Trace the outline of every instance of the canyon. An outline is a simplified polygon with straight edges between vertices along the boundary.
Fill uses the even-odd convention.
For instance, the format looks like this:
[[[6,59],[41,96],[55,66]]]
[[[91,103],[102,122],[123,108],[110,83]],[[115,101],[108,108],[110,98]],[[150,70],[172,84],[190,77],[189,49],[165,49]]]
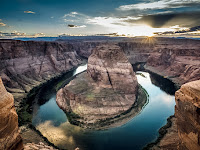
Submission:
[[[195,81],[200,79],[200,43],[198,40],[186,39],[160,38],[124,38],[122,39],[113,39],[109,41],[110,44],[117,45],[121,48],[132,65],[136,65],[137,69],[144,69],[157,74],[165,78],[170,80],[176,84],[177,90],[181,87],[181,89],[176,92],[176,107],[175,118],[172,119],[172,127],[168,128],[168,132],[164,137],[154,148],[163,149],[169,149],[170,147],[184,149],[199,149],[199,103],[199,81]],[[68,40],[48,42],[36,41],[0,40],[0,75],[7,91],[14,96],[15,102],[1,103],[0,108],[1,107],[9,107],[11,113],[12,119],[15,125],[9,131],[16,135],[16,141],[21,141],[17,124],[17,115],[13,110],[15,104],[16,109],[20,109],[20,104],[32,88],[40,85],[57,76],[61,75],[84,62],[84,59],[88,59],[92,52],[92,50],[101,45],[105,45],[107,41],[98,39],[94,40]],[[100,86],[109,86],[111,85],[99,82]],[[11,97],[7,99],[13,100],[11,94],[5,94]],[[100,76],[93,76],[94,79],[98,80]],[[7,93],[3,87],[3,93]],[[10,140],[10,142],[15,142],[15,140]],[[2,124],[3,129],[6,126]],[[92,61],[95,65],[96,61]],[[94,68],[90,64],[89,67]],[[10,133],[5,133],[9,136]],[[93,68],[89,71],[92,72]],[[109,79],[105,82],[108,83]],[[3,99],[1,96],[1,102]],[[0,117],[4,118],[5,116]]]
[[[56,42],[43,42],[27,41],[5,40],[0,40],[0,75],[5,85],[7,90],[14,96],[15,100],[15,106],[18,107],[20,102],[27,94],[32,88],[37,86],[44,82],[65,72],[75,67],[81,63],[81,59],[73,49],[72,44],[64,43],[60,44]]]

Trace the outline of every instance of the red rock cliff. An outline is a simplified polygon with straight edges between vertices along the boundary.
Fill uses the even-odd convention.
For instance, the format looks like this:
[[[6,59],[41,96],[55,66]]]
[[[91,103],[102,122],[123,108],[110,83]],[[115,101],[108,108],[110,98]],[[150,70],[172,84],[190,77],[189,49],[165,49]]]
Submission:
[[[3,40],[0,40],[0,75],[8,92],[12,93],[15,99],[15,104],[21,100],[33,87],[37,86],[41,83],[46,81],[53,77],[57,76],[64,72],[65,72],[74,67],[75,67],[81,63],[81,59],[77,54],[72,45],[73,44],[54,42],[32,41]]]
[[[176,100],[175,115],[177,119],[178,134],[181,142],[179,146],[179,149],[184,150],[199,150],[200,148],[200,80],[196,80],[198,81],[194,81],[184,84],[184,85],[180,87],[182,88],[176,92],[175,96]]]
[[[19,136],[18,121],[18,116],[15,109],[14,104],[14,100],[12,95],[6,91],[1,79],[0,77],[0,149],[3,150],[22,150],[23,148],[22,139],[20,135]]]

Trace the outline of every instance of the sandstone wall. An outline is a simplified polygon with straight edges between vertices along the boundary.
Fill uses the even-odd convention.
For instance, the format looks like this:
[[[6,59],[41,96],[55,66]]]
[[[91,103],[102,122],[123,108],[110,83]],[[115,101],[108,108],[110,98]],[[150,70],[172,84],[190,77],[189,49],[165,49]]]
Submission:
[[[23,148],[22,139],[20,135],[19,136],[18,121],[18,116],[15,109],[14,104],[14,100],[12,95],[6,91],[1,79],[0,77],[0,149],[3,150],[22,150]]]
[[[56,42],[28,41],[4,40],[0,40],[0,75],[5,85],[7,90],[14,95],[15,101],[20,101],[26,94],[28,92],[34,87],[45,81],[62,73],[76,66],[81,63],[81,60],[71,44],[66,43],[68,42],[60,43]]]
[[[177,119],[177,123],[178,133],[181,143],[180,141],[179,149],[184,150],[199,150],[200,148],[200,79],[196,81],[190,82],[183,85],[180,90],[177,91],[175,95],[176,100],[175,115]]]
[[[119,46],[123,49],[129,59],[129,61],[133,64],[140,62],[147,62],[145,68],[160,75],[170,79],[174,82],[179,86],[185,83],[192,81],[199,80],[200,78],[199,73],[200,75],[200,40],[184,39],[162,38],[152,38],[150,39],[133,39],[132,41],[118,42]]]

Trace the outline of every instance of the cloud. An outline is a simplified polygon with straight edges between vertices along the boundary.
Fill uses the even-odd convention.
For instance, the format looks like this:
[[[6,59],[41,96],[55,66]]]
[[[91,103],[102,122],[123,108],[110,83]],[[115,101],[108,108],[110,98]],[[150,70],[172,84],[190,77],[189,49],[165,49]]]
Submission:
[[[14,32],[0,32],[0,37],[3,38],[9,38],[24,37],[41,37],[46,35],[43,33],[29,34],[25,34],[27,33],[16,31],[12,31]]]
[[[24,11],[24,13],[31,14],[35,14],[35,12],[31,11]]]
[[[200,26],[197,26],[189,28],[182,28],[178,26],[180,25],[175,25],[177,26],[172,27],[173,29],[175,27],[176,31],[172,32],[173,31],[168,31],[161,33],[154,33],[157,34],[161,35],[174,34],[189,33],[192,33],[196,31],[200,31]]]
[[[82,15],[77,12],[71,12],[69,13],[64,15],[63,18],[70,17],[76,17],[78,15]]]
[[[179,25],[183,27],[187,27],[198,26],[200,21],[200,11],[196,11],[194,12],[189,12],[171,13],[161,14],[145,15],[140,18],[142,19],[136,20],[128,20],[126,21],[133,24],[138,23],[147,24],[154,28],[167,27],[173,26],[175,25]]]
[[[0,26],[4,26],[2,27],[7,26],[6,24],[2,22],[2,19],[0,19]]]
[[[63,16],[62,19],[64,22],[68,22],[68,27],[73,29],[74,28],[84,28],[87,26],[86,25],[90,27],[94,27],[100,31],[100,30],[105,33],[116,33],[120,35],[124,34],[128,36],[152,36],[154,32],[155,33],[159,32],[163,33],[164,32],[171,32],[173,33],[180,30],[185,30],[189,28],[194,26],[198,26],[200,21],[200,13],[199,11],[187,12],[174,12],[170,10],[164,10],[160,11],[156,11],[150,12],[154,14],[149,14],[138,15],[132,12],[122,12],[119,18],[119,14],[114,14],[111,16],[98,16],[94,17],[90,16],[77,12],[71,12]],[[84,25],[78,25],[80,24],[86,24]],[[178,25],[180,26],[175,26]]]
[[[74,22],[78,23],[82,23],[80,24],[85,23],[86,19],[91,17],[88,17],[90,16],[81,13],[75,12],[71,12],[69,13],[64,15],[61,19],[65,22],[70,23],[68,24],[73,24]]]
[[[86,26],[87,25],[82,25],[80,26],[76,25],[68,24],[68,27],[71,28],[85,28]]]
[[[63,19],[64,22],[75,22],[75,20],[71,19]]]
[[[9,33],[5,32],[1,32],[1,36],[3,37],[7,37],[18,36],[25,36],[26,34],[27,33],[23,33],[16,31],[14,31]]]
[[[178,8],[182,7],[195,6],[197,4],[199,4],[199,0],[162,0],[158,1],[145,3],[141,3],[126,5],[122,5],[118,8],[117,8],[118,10],[127,11],[137,9],[142,9],[140,10],[147,9],[157,9],[174,8]]]
[[[6,26],[6,24],[2,22],[0,22],[0,26]]]
[[[130,20],[138,20],[142,17],[135,17],[127,16],[125,17],[95,17],[87,19],[87,23],[91,24],[102,25],[100,26],[110,27],[119,26],[117,25],[125,26],[129,24],[125,21]]]
[[[46,35],[43,33],[37,33],[29,36],[36,37],[44,37]]]

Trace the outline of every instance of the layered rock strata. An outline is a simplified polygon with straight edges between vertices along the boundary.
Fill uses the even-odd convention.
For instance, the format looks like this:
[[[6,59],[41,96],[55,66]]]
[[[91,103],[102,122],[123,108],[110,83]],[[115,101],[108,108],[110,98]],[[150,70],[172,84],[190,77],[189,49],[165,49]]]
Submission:
[[[93,37],[92,39],[72,40],[67,40],[51,42],[37,41],[28,41],[6,40],[0,40],[0,74],[7,90],[14,95],[15,101],[18,101],[24,97],[29,90],[43,82],[68,70],[78,65],[81,61],[79,56],[88,58],[95,47],[105,44],[108,41]],[[200,45],[200,40],[184,39],[160,38],[116,38],[114,39],[109,39],[109,43],[119,45],[128,58],[131,64],[136,64],[142,62],[147,62],[146,69],[166,77],[179,85],[192,81],[200,79],[199,73],[200,73],[199,67],[200,53],[199,47]]]
[[[179,138],[180,140],[179,149],[184,150],[199,150],[200,148],[200,100],[200,79],[196,81],[190,82],[183,85],[180,90],[177,91],[175,95],[176,99],[175,115],[177,119],[177,125]]]
[[[32,41],[27,41],[5,40],[0,40],[0,75],[8,91],[13,94],[17,106],[18,102],[34,87],[48,80],[53,77],[57,76],[77,66],[81,63],[81,60],[71,44],[65,43],[52,42]]]
[[[173,81],[179,87],[184,84],[191,81],[199,80],[200,78],[199,73],[200,75],[200,40],[185,39],[165,38],[153,38],[139,39],[131,39],[131,41],[120,42],[118,43],[124,51],[132,64],[138,64],[136,63],[146,62],[145,69],[158,74]]]
[[[14,104],[14,100],[12,95],[6,91],[1,79],[0,77],[0,149],[3,150],[22,150],[23,148],[22,138],[21,137],[19,133],[18,122],[18,116],[15,110]]]
[[[58,91],[56,100],[59,107],[72,116],[71,122],[75,124],[86,124],[86,127],[94,125],[100,125],[103,121],[111,119],[127,111],[132,107],[136,100],[136,96],[138,87],[137,79],[131,65],[122,50],[118,46],[112,45],[106,45],[95,48],[88,60],[88,65],[87,74],[86,72],[79,75],[67,85],[62,89]]]

